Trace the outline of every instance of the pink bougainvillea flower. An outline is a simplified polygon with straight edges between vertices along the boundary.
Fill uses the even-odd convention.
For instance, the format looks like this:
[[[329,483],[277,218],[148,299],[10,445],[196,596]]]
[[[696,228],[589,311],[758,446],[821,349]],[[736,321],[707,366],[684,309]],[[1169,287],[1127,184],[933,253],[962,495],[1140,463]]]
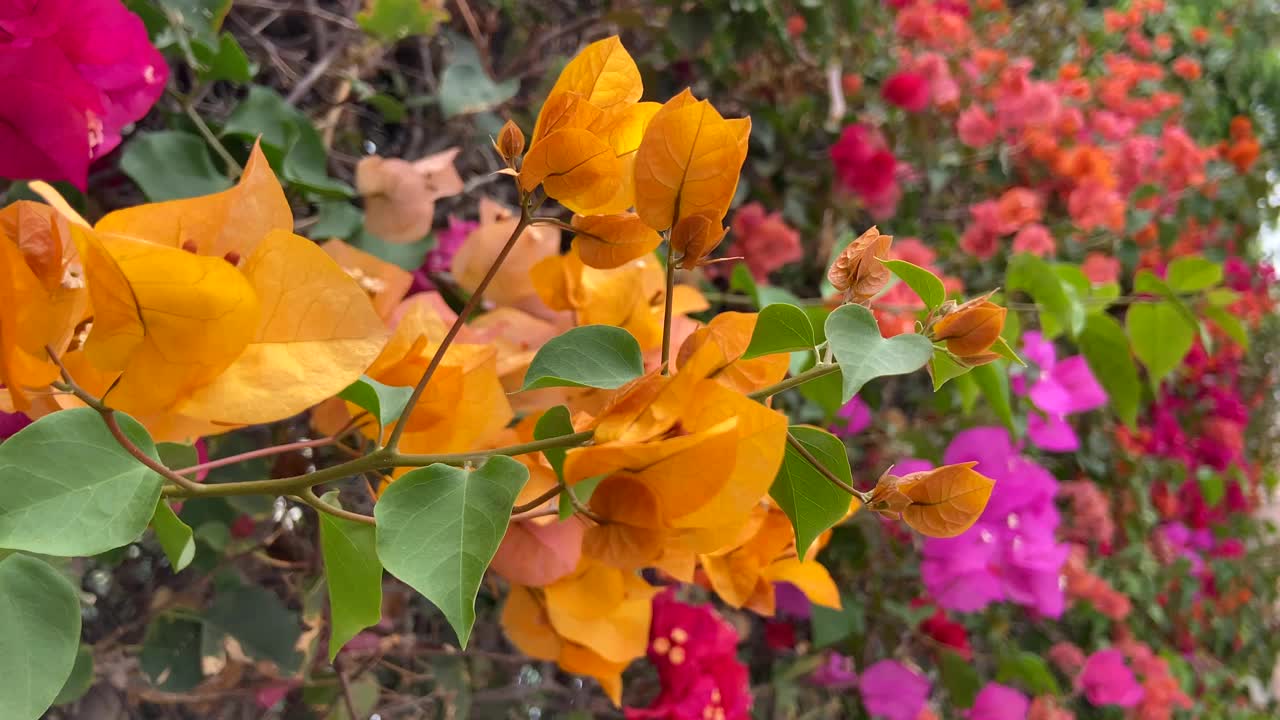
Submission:
[[[74,3],[59,0],[39,3],[22,3],[0,11],[0,92],[6,99],[0,106],[0,176],[24,179],[66,180],[84,189],[90,162],[117,147],[124,127],[144,116],[163,91],[169,71],[160,53],[150,44],[144,24],[118,0],[86,0]]]
[[[961,142],[973,148],[981,148],[986,147],[993,143],[997,136],[997,128],[990,115],[977,105],[973,105],[961,112],[957,120],[956,129]]]
[[[859,682],[864,708],[874,717],[886,720],[915,720],[927,702],[931,684],[927,679],[899,662],[887,659],[878,661],[865,669]]]
[[[852,124],[845,127],[839,139],[829,150],[839,186],[861,198],[873,211],[876,216],[891,214],[900,194],[897,179],[899,164],[895,156],[887,147],[881,134],[869,126],[862,124]]]
[[[837,652],[831,651],[826,654],[821,665],[809,675],[809,682],[818,686],[837,690],[858,687],[858,676],[851,658]]]
[[[977,695],[972,706],[967,715],[968,720],[1026,720],[1030,705],[1028,697],[1017,689],[998,683],[993,682],[987,684]]]
[[[1092,284],[1099,285],[1117,282],[1120,272],[1120,262],[1115,258],[1097,251],[1090,251],[1081,266],[1082,271]]]
[[[1020,394],[1026,394],[1043,415],[1032,413],[1028,418],[1028,438],[1033,444],[1042,449],[1058,452],[1070,452],[1079,449],[1079,438],[1066,420],[1067,416],[1099,408],[1107,403],[1107,395],[1095,378],[1082,354],[1058,360],[1052,342],[1044,338],[1039,332],[1029,331],[1023,335],[1023,351],[1030,363],[1037,368],[1038,377],[1028,390],[1026,377],[1015,378],[1014,389]]]
[[[6,439],[12,436],[32,422],[25,414],[0,412],[0,440]]]
[[[978,522],[966,532],[952,538],[931,538],[924,541],[921,574],[926,589],[940,607],[961,612],[977,612],[994,602],[1009,601],[1028,607],[1047,617],[1059,617],[1066,603],[1060,574],[1069,552],[1069,545],[1057,541],[1055,533],[1061,519],[1054,502],[1058,484],[1050,472],[1015,451],[1005,428],[977,427],[957,434],[944,455],[945,464],[978,461],[977,471],[997,481],[990,500]],[[895,475],[907,472],[904,461],[894,467]],[[917,471],[924,468],[912,464],[911,471]]]
[[[731,227],[734,239],[727,250],[728,257],[741,256],[756,282],[765,282],[773,271],[787,264],[801,259],[803,255],[799,233],[787,224],[778,210],[769,214],[759,202],[752,202],[743,206],[735,213]]]
[[[1112,648],[1096,652],[1088,657],[1080,674],[1075,683],[1092,705],[1116,705],[1122,707],[1134,707],[1142,701],[1144,694],[1143,688],[1138,682],[1133,670],[1126,664],[1124,655],[1120,650]]]
[[[1030,223],[1017,232],[1014,238],[1012,248],[1015,253],[1026,253],[1040,257],[1050,257],[1056,252],[1056,242],[1047,227],[1039,223]]]
[[[889,77],[882,87],[882,96],[889,102],[911,112],[919,112],[925,110],[930,104],[930,86],[929,79],[922,73],[911,71],[901,71]]]
[[[669,590],[654,597],[648,657],[658,672],[662,687],[660,694],[648,708],[625,708],[627,720],[704,720],[708,718],[723,718],[727,720],[744,720],[748,718],[751,701],[747,668],[736,657],[738,638],[737,631],[708,605],[694,606],[676,600],[673,591]]]

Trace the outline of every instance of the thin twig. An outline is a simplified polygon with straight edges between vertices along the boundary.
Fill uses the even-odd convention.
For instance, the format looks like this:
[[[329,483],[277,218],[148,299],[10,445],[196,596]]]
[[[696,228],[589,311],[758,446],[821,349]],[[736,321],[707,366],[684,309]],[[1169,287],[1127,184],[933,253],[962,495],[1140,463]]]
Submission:
[[[521,215],[510,237],[489,268],[486,274],[469,298],[433,355],[427,368],[418,382],[390,435],[386,447],[392,451],[396,449],[408,423],[409,418],[438,367],[442,362],[448,349],[471,315],[480,305],[485,291],[496,275],[502,264],[532,220],[527,200],[522,197],[521,204]]]
[[[222,160],[226,166],[229,174],[238,176],[242,173],[243,169],[196,110],[192,98],[178,96],[178,100],[184,112],[205,140]]]
[[[662,374],[666,375],[670,374],[669,364],[671,345],[674,284],[675,275],[674,252],[669,238],[666,256],[666,279],[665,288],[663,329],[661,357]]]
[[[359,716],[357,712],[353,694],[342,662],[337,658],[335,658],[335,668],[345,705],[351,720],[359,720]]]
[[[562,489],[560,485],[556,485],[533,500],[521,505],[518,505],[512,508],[512,515],[522,514],[536,509],[545,503],[557,497],[560,493]]]
[[[821,364],[770,386],[748,394],[748,397],[754,400],[763,400],[783,391],[836,372],[840,371],[839,364]]]
[[[312,488],[308,487],[297,492],[296,497],[319,512],[328,514],[351,521],[371,525],[376,525],[374,517],[348,511],[330,504],[318,497]]]

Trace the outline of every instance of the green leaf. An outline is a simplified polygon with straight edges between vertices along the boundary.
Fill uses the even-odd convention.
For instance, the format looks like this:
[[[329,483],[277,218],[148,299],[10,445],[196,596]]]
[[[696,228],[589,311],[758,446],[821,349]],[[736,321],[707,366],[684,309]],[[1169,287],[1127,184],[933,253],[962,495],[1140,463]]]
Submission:
[[[1126,319],[1127,330],[1134,352],[1146,367],[1152,384],[1157,385],[1179,365],[1192,348],[1195,334],[1183,321],[1180,313],[1174,304],[1168,301],[1156,303],[1136,303],[1129,308]]]
[[[357,236],[352,239],[352,245],[379,258],[406,270],[415,271],[423,265],[425,258],[432,246],[427,240],[404,244],[396,244],[387,242],[365,231],[361,231]],[[363,214],[360,220],[363,224]]]
[[[999,660],[996,677],[997,682],[1019,685],[1029,693],[1035,695],[1061,695],[1061,689],[1049,666],[1040,656],[1032,652],[1022,651],[1004,655]]]
[[[886,339],[881,336],[878,324],[870,310],[860,305],[845,305],[830,313],[825,328],[828,341],[839,363],[843,379],[842,402],[848,402],[869,381],[874,378],[911,373],[925,366],[933,355],[933,346],[925,337],[912,333],[899,335]]]
[[[231,188],[231,181],[214,166],[205,141],[197,135],[180,131],[163,130],[136,134],[126,145],[120,158],[120,168],[139,186],[149,201],[156,202],[186,198],[219,192]]]
[[[450,63],[446,66],[440,78],[439,99],[442,112],[446,119],[465,114],[473,114],[491,110],[515,96],[520,87],[519,78],[514,78],[498,83],[491,79],[484,69],[474,45],[464,39],[457,39],[452,50]]]
[[[966,375],[972,368],[960,364],[953,360],[950,354],[942,350],[935,352],[929,362],[929,370],[935,393],[951,380]]]
[[[182,693],[195,688],[203,679],[201,660],[201,647],[204,624],[197,620],[165,614],[153,619],[147,629],[139,659],[141,668],[157,688],[167,692]]]
[[[373,715],[381,693],[381,687],[376,677],[371,674],[367,674],[349,683],[352,702],[358,714],[358,718],[351,718],[345,701],[341,695],[335,695],[331,704],[331,708],[325,720],[363,720]],[[457,716],[464,720],[466,716]]]
[[[1119,323],[1109,315],[1096,314],[1088,318],[1084,329],[1078,339],[1079,346],[1091,370],[1107,394],[1111,405],[1119,418],[1131,428],[1136,427],[1141,391],[1137,367],[1133,360],[1128,339]]]
[[[1170,262],[1166,275],[1166,282],[1169,288],[1178,293],[1188,293],[1202,291],[1221,284],[1223,277],[1223,269],[1221,264],[1213,262],[1203,257],[1194,255],[1179,257]]]
[[[812,326],[807,315],[801,308],[788,304],[774,304],[766,307],[759,312],[754,330],[747,349],[741,358],[749,359],[765,355],[810,349],[816,345]]]
[[[441,610],[455,631],[461,647],[466,647],[475,618],[475,601],[481,580],[507,529],[512,508],[529,475],[527,467],[509,457],[495,456],[473,471],[437,464],[410,471],[389,486],[375,506],[378,554],[387,570],[422,594]]]
[[[272,661],[285,676],[292,675],[300,669],[303,657],[295,648],[301,634],[298,614],[284,606],[276,594],[262,587],[242,586],[219,590],[206,616],[206,632],[225,633],[235,639],[250,659]]]
[[[1085,314],[1083,305],[1074,287],[1060,277],[1048,263],[1032,254],[1018,254],[1011,259],[1007,272],[1006,285],[1009,290],[1023,290],[1043,307],[1042,315],[1047,312],[1060,327],[1065,328],[1073,337],[1082,328]]]
[[[1225,496],[1225,483],[1222,475],[1211,471],[1202,471],[1197,480],[1204,502],[1210,508],[1217,506]]]
[[[185,49],[197,45],[212,46],[216,41],[216,34],[232,5],[232,0],[153,0],[163,14],[170,29],[155,41],[158,47],[163,48],[177,44]]]
[[[823,419],[829,422],[842,407],[842,378],[840,373],[832,373],[807,382],[798,387],[801,395],[819,407],[823,413]],[[813,367],[812,352],[807,354],[809,358],[802,370]],[[798,355],[793,357],[803,357]]]
[[[1016,429],[1013,418],[1010,397],[1010,391],[1007,365],[999,361],[975,367],[971,372],[970,376],[976,385],[980,389],[988,404],[996,415],[1009,430],[1016,433]]]
[[[570,412],[566,406],[558,405],[544,412],[536,424],[533,433],[534,440],[543,440],[573,434],[575,431],[572,424]],[[563,480],[563,466],[567,450],[566,448],[549,448],[542,451],[544,455],[555,471],[558,478]]]
[[[367,377],[363,376],[339,393],[339,397],[350,402],[367,411],[384,426],[396,421],[407,404],[414,390],[410,387],[389,386]]]
[[[173,469],[183,469],[199,464],[199,453],[194,445],[169,442],[156,443],[157,458],[167,467]]]
[[[947,690],[952,705],[959,708],[967,708],[972,706],[982,683],[973,664],[956,652],[944,649],[940,654],[939,666],[942,683]]]
[[[841,593],[841,609],[834,609],[814,604],[811,609],[811,624],[812,642],[816,648],[823,648],[835,645],[856,634],[864,632],[866,628],[865,608],[862,603],[864,598],[852,593]]]
[[[95,409],[78,407],[44,416],[0,445],[0,547],[56,556],[73,557],[93,555],[123,546],[137,539],[146,529],[160,496],[162,478],[139,462],[118,444]],[[119,412],[116,416],[125,435],[146,454],[155,458],[155,446],[144,428],[131,418]]]
[[[1248,349],[1250,343],[1248,331],[1239,318],[1221,307],[1208,306],[1204,310],[1206,317],[1216,325],[1224,333],[1244,349]]]
[[[433,7],[434,3],[428,3],[423,0],[375,0],[356,16],[357,22],[363,30],[383,43],[390,45],[409,37],[423,35],[434,35],[439,25],[449,19],[449,14],[441,7]]]
[[[13,554],[0,561],[0,663],[0,718],[16,720],[36,720],[52,705],[71,674],[77,658],[81,628],[80,602],[77,591],[65,577],[45,562],[22,554]]]
[[[1194,333],[1199,333],[1201,329],[1199,320],[1179,295],[1163,280],[1159,278],[1150,270],[1144,269],[1139,271],[1135,277],[1134,290],[1139,293],[1148,293],[1161,296],[1177,311],[1179,316],[1190,330]]]
[[[765,284],[757,285],[757,304],[762,310],[776,304],[781,304],[800,305],[802,302],[799,297],[784,288]]]
[[[639,345],[633,336],[622,328],[603,325],[588,325],[574,328],[550,340],[539,349],[530,364],[521,391],[551,387],[590,387],[604,389],[615,389],[644,374],[643,359]]]
[[[93,684],[94,676],[94,664],[93,647],[86,645],[81,645],[76,655],[75,661],[70,675],[67,679],[54,701],[54,705],[62,705],[74,702],[84,696]]]
[[[203,67],[199,69],[199,75],[202,81],[208,83],[220,80],[243,84],[250,82],[257,71],[232,33],[222,33],[216,47],[200,44],[193,48],[195,57]]]
[[[377,554],[375,530],[373,526],[348,520],[321,512],[319,531],[331,612],[331,632],[329,644],[329,658],[332,663],[341,648],[360,631],[381,621],[383,568]],[[331,504],[340,506],[337,492],[330,492],[323,498]]]
[[[883,264],[889,268],[895,275],[909,286],[920,298],[925,303],[929,310],[933,310],[940,306],[946,299],[946,291],[941,279],[928,270],[903,260],[882,260]]]
[[[828,479],[788,443],[782,465],[770,489],[770,494],[791,521],[795,530],[797,547],[803,557],[818,536],[844,518],[850,508],[851,496]],[[789,432],[816,458],[831,472],[848,485],[853,485],[845,444],[833,435],[817,428],[802,426],[791,426]]]
[[[174,571],[179,573],[188,566],[194,558],[196,549],[192,528],[181,521],[162,497],[157,503],[154,515],[150,523],[160,544]]]
[[[326,197],[347,198],[354,196],[354,189],[342,182],[329,177],[327,171],[327,152],[318,131],[307,117],[289,104],[273,89],[258,85],[252,85],[247,96],[232,112],[222,128],[222,135],[239,137],[249,142],[259,137],[268,156],[278,168],[281,178],[301,189]]]

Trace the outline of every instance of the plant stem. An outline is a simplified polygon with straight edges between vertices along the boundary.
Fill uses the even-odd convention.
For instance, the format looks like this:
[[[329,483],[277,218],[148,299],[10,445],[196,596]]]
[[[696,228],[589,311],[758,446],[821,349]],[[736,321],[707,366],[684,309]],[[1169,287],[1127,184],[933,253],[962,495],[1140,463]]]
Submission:
[[[537,508],[558,496],[562,489],[558,484],[527,503],[513,507],[511,513],[514,515],[531,511]]]
[[[570,233],[602,241],[604,239],[595,234],[586,231],[556,218],[548,217],[538,217],[531,220],[529,225],[549,225]]]
[[[182,476],[170,469],[162,463],[151,458],[129,438],[125,434],[119,424],[114,410],[107,408],[96,408],[111,434],[122,447],[144,465],[168,480],[188,490],[197,491],[203,487],[198,483]]]
[[[749,394],[748,397],[758,401],[763,400],[783,391],[839,371],[839,364],[834,363],[830,364],[821,364],[775,384]]]
[[[315,440],[303,441],[268,447],[222,458],[176,470],[179,475],[189,475],[240,463],[259,458],[331,445],[339,441],[340,435]]]
[[[329,504],[315,494],[314,490],[309,487],[303,489],[296,494],[297,498],[317,511],[350,521],[370,525],[375,525],[375,521],[372,517],[346,510]]]
[[[485,291],[496,275],[500,267],[532,220],[527,199],[522,197],[521,204],[521,215],[510,237],[489,268],[486,274],[469,298],[434,354],[398,419],[385,447],[394,452],[406,428],[408,419],[438,367],[442,362],[446,352],[472,313],[479,307]]]
[[[227,167],[229,173],[237,177],[243,173],[243,167],[238,163],[195,109],[191,99],[186,97],[179,97],[179,102],[184,112],[207,142],[219,156]]]
[[[662,345],[661,356],[662,374],[666,375],[670,374],[669,362],[671,346],[673,303],[673,294],[675,275],[675,268],[672,245],[668,239],[666,259],[666,282]]]
[[[490,450],[463,453],[418,455],[394,453],[392,457],[395,467],[418,467],[438,463],[457,465],[484,460],[495,455],[514,456],[537,452],[547,449],[578,446],[590,441],[593,436],[593,430],[574,433]]]
[[[805,447],[792,433],[788,432],[787,441],[790,447],[794,450],[828,480],[845,492],[862,499],[862,493],[855,488],[840,479]]]

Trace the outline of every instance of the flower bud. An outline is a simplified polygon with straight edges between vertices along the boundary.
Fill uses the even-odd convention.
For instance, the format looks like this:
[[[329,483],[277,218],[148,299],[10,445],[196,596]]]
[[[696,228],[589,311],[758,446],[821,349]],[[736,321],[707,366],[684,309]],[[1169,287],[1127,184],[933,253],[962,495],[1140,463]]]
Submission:
[[[684,269],[693,269],[721,243],[727,231],[719,221],[705,215],[695,214],[680,219],[672,229],[669,239],[674,256],[677,260],[677,267]]]
[[[525,147],[525,138],[519,127],[511,120],[507,120],[500,130],[494,144],[500,155],[510,167],[514,167],[516,159],[523,154]]]
[[[893,237],[881,234],[874,225],[843,250],[832,265],[828,273],[828,279],[837,290],[841,291],[845,302],[862,304],[867,302],[889,282],[890,271],[880,260],[888,253]]]
[[[934,341],[946,341],[947,349],[967,365],[984,364],[999,356],[988,351],[1000,337],[1008,310],[984,298],[980,298],[961,305],[951,312],[944,315],[933,324],[930,335]]]

